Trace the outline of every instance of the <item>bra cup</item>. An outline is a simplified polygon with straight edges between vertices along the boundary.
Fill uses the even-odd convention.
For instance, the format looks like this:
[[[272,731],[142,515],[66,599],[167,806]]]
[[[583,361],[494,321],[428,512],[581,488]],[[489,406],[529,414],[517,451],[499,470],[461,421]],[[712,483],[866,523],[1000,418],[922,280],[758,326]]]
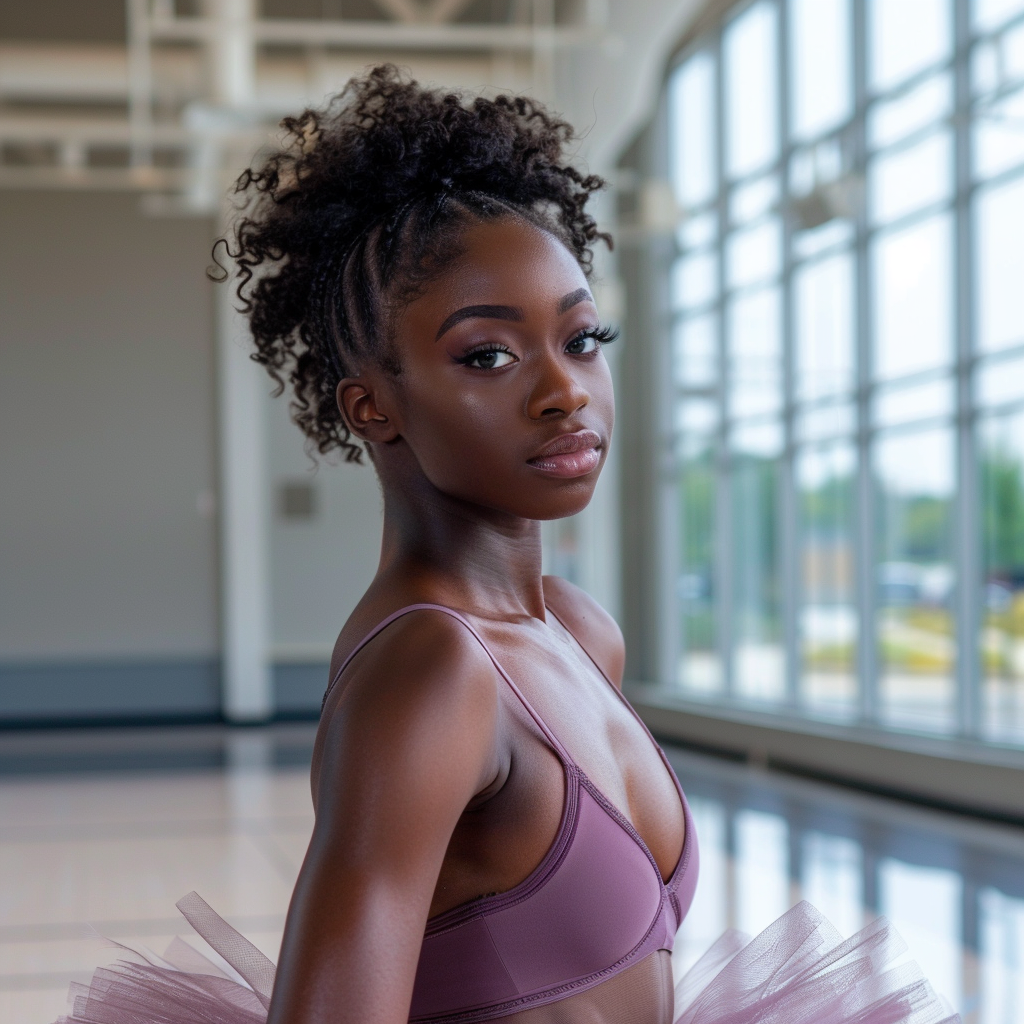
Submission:
[[[643,941],[659,913],[663,890],[646,854],[616,820],[603,809],[586,787],[581,785],[576,829],[562,862],[541,889],[524,902],[488,918],[489,929],[509,973],[523,995],[593,973],[621,960]]]
[[[542,878],[530,878],[520,888],[528,890],[518,899],[516,889],[481,902],[471,918],[424,938],[412,1004],[412,1020],[444,1019],[449,1014],[540,996],[539,1002],[564,996],[566,989],[600,982],[606,974],[640,951],[671,947],[672,930],[665,891],[651,859],[619,821],[600,804],[587,786],[574,779],[578,791],[574,816],[565,823],[567,843]]]

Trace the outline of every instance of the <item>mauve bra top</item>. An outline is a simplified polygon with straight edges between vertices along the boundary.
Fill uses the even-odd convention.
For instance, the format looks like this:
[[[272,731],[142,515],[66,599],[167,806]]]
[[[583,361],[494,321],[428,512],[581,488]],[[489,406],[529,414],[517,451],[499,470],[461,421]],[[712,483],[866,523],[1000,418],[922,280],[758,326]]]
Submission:
[[[677,779],[663,752],[657,748],[678,792],[685,815],[685,839],[681,856],[669,880],[664,882],[656,862],[633,826],[585,775],[498,662],[474,627],[458,612],[439,605],[415,603],[388,616],[357,645],[333,678],[335,683],[356,653],[397,618],[416,610],[433,609],[459,620],[474,636],[564,767],[566,786],[562,819],[554,842],[536,869],[513,889],[465,903],[428,920],[414,984],[410,1021],[416,1024],[464,1024],[513,1017],[525,1021],[625,1020],[624,1014],[593,1006],[575,1013],[565,1004],[554,1014],[521,1012],[569,999],[597,989],[660,950],[670,951],[678,928],[692,901],[698,870],[697,841],[691,814]],[[671,1020],[671,976],[665,956],[658,979],[645,982],[668,992],[653,1000],[668,1006],[645,1014],[637,1004],[645,999],[633,990],[627,998],[638,1022]],[[630,707],[616,686],[612,690]]]

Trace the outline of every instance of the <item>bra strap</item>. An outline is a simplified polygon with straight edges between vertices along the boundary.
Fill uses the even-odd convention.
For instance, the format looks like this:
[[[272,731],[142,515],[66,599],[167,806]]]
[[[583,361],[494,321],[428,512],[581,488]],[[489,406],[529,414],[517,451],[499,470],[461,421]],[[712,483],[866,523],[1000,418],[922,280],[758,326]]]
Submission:
[[[386,617],[363,638],[346,658],[331,681],[323,698],[322,709],[325,705],[328,696],[354,657],[372,640],[392,623],[406,614],[420,610],[433,610],[441,612],[457,620],[473,635],[485,652],[498,672],[549,743],[563,762],[575,766],[573,759],[502,666],[474,626],[460,613],[446,606],[428,603],[418,603],[403,607]]]

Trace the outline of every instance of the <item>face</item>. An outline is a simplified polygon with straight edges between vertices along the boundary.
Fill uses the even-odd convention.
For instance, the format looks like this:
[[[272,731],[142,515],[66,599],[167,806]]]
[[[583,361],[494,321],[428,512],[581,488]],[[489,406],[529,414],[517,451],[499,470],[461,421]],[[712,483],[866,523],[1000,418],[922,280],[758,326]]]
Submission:
[[[586,279],[572,254],[555,237],[523,221],[508,219],[471,225],[464,232],[460,256],[397,315],[394,330],[402,371],[396,380],[378,373],[362,410],[338,389],[350,424],[374,407],[377,431],[356,430],[374,444],[375,459],[387,458],[393,446],[406,446],[421,474],[439,491],[472,504],[529,519],[553,519],[577,513],[589,502],[607,453],[613,422],[613,396],[609,369],[601,350],[601,325]]]

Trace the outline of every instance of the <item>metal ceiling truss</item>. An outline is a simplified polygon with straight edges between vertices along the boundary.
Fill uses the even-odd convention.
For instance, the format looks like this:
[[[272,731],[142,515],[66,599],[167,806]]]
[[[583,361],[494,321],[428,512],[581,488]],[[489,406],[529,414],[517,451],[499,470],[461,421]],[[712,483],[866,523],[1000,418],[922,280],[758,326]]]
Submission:
[[[123,190],[140,192],[150,212],[211,214],[220,208],[227,181],[278,133],[279,118],[338,90],[351,75],[370,62],[391,58],[433,72],[457,87],[499,82],[505,88],[526,89],[551,100],[554,58],[568,47],[593,44],[602,35],[592,16],[594,4],[578,3],[573,16],[556,19],[554,0],[516,0],[505,22],[459,21],[471,0],[373,0],[388,20],[294,20],[258,17],[256,0],[203,0],[201,17],[178,15],[174,0],[127,0],[128,36],[127,46],[0,44],[0,188]]]

